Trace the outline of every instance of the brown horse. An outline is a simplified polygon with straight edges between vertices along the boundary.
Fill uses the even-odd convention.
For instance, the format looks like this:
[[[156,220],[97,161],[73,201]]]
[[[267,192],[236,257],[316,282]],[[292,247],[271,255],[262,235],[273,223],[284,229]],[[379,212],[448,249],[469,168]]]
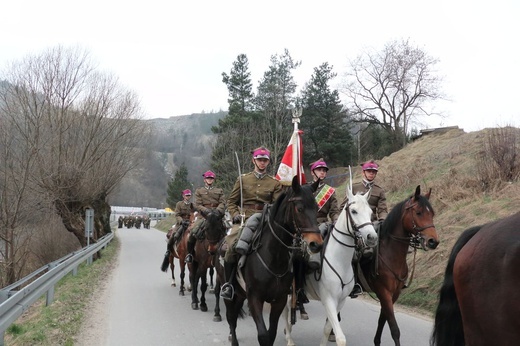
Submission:
[[[181,238],[174,244],[172,252],[170,251],[169,257],[163,259],[163,262],[161,266],[161,270],[166,273],[168,266],[170,266],[172,277],[172,281],[171,286],[176,288],[175,276],[174,271],[175,267],[174,262],[174,258],[177,258],[179,260],[180,272],[180,277],[181,281],[179,295],[184,296],[185,292],[184,282],[186,265],[185,258],[187,254],[187,241],[190,233],[190,229],[193,227],[193,223],[196,219],[196,215],[192,214],[190,217],[190,222],[188,228],[183,230],[178,228],[177,232],[183,232]],[[187,291],[191,291],[191,286],[189,286]]]
[[[514,346],[520,343],[520,212],[511,216],[480,226],[473,227],[462,233],[452,249],[445,272],[444,282],[441,288],[439,302],[436,312],[435,321],[431,344],[436,346],[481,345]]]
[[[417,186],[415,194],[396,205],[391,211],[381,226],[379,237],[380,241],[374,259],[359,262],[362,270],[361,282],[366,291],[373,291],[380,300],[381,309],[378,321],[378,325],[374,340],[376,346],[381,344],[381,335],[386,322],[388,322],[392,338],[396,346],[400,346],[400,331],[395,317],[393,305],[398,299],[408,277],[408,267],[406,259],[409,246],[413,246],[416,250],[419,246],[422,250],[435,249],[439,243],[438,235],[433,222],[434,211],[429,201],[431,190],[425,195],[421,195],[420,186]],[[370,287],[365,287],[367,282]]]
[[[192,291],[192,309],[196,310],[199,309],[198,286],[199,280],[201,281],[200,292],[201,292],[200,303],[200,310],[204,312],[208,310],[205,298],[205,294],[207,287],[207,271],[213,267],[213,256],[216,252],[218,243],[225,235],[226,230],[223,221],[223,214],[214,209],[207,216],[202,226],[202,235],[196,242],[194,250],[193,262],[188,265],[190,272],[190,280]]]
[[[243,278],[246,291],[240,285],[235,284],[236,291],[233,300],[225,300],[226,310],[226,315],[230,330],[230,340],[232,346],[238,346],[236,331],[238,317],[243,317],[243,303],[247,298],[250,311],[256,325],[258,343],[262,346],[273,345],[276,337],[279,318],[285,306],[293,279],[292,266],[292,254],[293,250],[307,254],[319,264],[319,255],[323,242],[318,228],[316,216],[318,209],[313,193],[317,188],[319,181],[311,185],[300,185],[296,176],[290,187],[279,197],[271,207],[264,208],[263,221],[257,230],[252,243],[252,253],[248,255],[245,263],[238,276]],[[266,302],[271,304],[269,318],[269,327],[267,328],[263,316],[263,307]]]

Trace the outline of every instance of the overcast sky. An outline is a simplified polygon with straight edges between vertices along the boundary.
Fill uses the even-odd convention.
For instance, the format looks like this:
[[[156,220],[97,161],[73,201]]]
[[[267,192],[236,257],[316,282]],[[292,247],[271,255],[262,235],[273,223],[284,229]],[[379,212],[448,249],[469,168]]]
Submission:
[[[339,85],[348,62],[367,48],[382,49],[385,43],[396,40],[406,39],[441,61],[437,67],[440,76],[444,78],[443,89],[452,101],[438,104],[437,108],[448,116],[444,119],[433,117],[423,119],[422,128],[457,125],[467,131],[479,130],[485,127],[511,125],[520,126],[520,112],[517,105],[520,79],[520,0],[471,1],[461,0],[420,1],[414,0],[331,1],[273,0],[254,1],[240,0],[201,0],[197,1],[159,0],[134,1],[122,0],[3,0],[1,6],[0,33],[0,65],[55,46],[79,46],[88,50],[101,69],[116,74],[124,85],[138,94],[147,118],[163,118],[194,113],[227,110],[227,88],[222,82],[222,72],[229,73],[238,54],[247,54],[255,88],[269,65],[271,55],[282,54],[286,47],[294,59],[303,62],[294,75],[300,88],[309,80],[314,68],[328,61],[338,74],[333,86]]]

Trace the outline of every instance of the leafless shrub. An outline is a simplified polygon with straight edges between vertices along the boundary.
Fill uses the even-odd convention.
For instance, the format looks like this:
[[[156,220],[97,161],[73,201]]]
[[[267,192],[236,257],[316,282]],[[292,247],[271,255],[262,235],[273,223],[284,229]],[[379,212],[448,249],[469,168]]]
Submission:
[[[509,126],[507,127],[495,128],[488,131],[484,140],[484,145],[482,150],[477,155],[477,176],[482,186],[483,190],[488,190],[496,187],[504,182],[512,182],[518,180],[520,174],[519,129]]]

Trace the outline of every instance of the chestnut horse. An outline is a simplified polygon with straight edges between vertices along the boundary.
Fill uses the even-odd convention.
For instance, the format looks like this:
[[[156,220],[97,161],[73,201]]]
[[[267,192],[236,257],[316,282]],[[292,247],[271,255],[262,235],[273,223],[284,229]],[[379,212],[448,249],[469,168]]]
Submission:
[[[415,193],[410,197],[399,203],[393,208],[381,226],[379,237],[379,244],[374,258],[367,260],[362,260],[358,263],[363,272],[359,279],[365,291],[373,291],[380,300],[381,309],[374,341],[375,346],[381,345],[381,337],[384,326],[388,322],[392,338],[396,346],[400,346],[400,331],[394,313],[394,304],[398,299],[408,277],[408,265],[406,259],[409,247],[420,248],[424,250],[435,249],[439,243],[438,235],[433,222],[434,211],[429,201],[431,190],[425,195],[421,195],[420,186],[417,186]],[[365,287],[367,282],[370,287]]]
[[[197,213],[192,213],[190,217],[190,223],[187,229],[178,229],[177,232],[181,231],[183,232],[181,237],[173,246],[173,251],[170,251],[170,254],[168,258],[164,258],[163,262],[161,266],[161,271],[166,272],[169,264],[171,271],[172,277],[172,281],[171,286],[176,288],[175,276],[174,271],[175,267],[174,262],[174,258],[177,258],[179,260],[180,272],[180,277],[181,281],[179,295],[185,296],[185,290],[184,283],[186,263],[184,260],[187,254],[187,242],[190,232],[190,230],[193,226],[194,221],[196,221]],[[192,286],[190,284],[187,289],[190,291]]]
[[[446,268],[444,282],[441,288],[432,337],[431,344],[436,346],[483,345],[518,345],[520,341],[520,212],[511,216],[480,226],[473,227],[462,233],[452,249]]]
[[[273,205],[263,209],[263,221],[258,228],[252,242],[252,252],[248,255],[244,266],[238,271],[239,281],[243,279],[244,287],[235,283],[235,294],[233,300],[225,300],[226,310],[226,315],[230,330],[230,340],[232,346],[239,346],[236,331],[238,316],[243,317],[243,303],[247,297],[250,312],[256,324],[258,343],[262,346],[273,346],[276,337],[279,318],[285,306],[293,279],[292,266],[292,250],[301,251],[309,255],[311,261],[319,262],[319,254],[323,242],[318,227],[316,216],[318,209],[313,193],[317,188],[319,181],[311,185],[300,185],[296,176],[292,179],[292,185],[277,199]],[[263,316],[263,308],[265,302],[270,303],[269,328],[266,327]]]
[[[199,309],[198,287],[199,279],[201,283],[200,291],[201,293],[200,302],[200,310],[204,312],[208,310],[205,297],[205,293],[207,289],[207,273],[208,269],[213,269],[213,256],[216,252],[218,243],[225,235],[226,229],[223,220],[223,215],[216,210],[212,210],[206,217],[206,219],[202,225],[201,233],[202,235],[196,242],[194,250],[193,262],[188,265],[190,272],[190,280],[192,291],[192,309],[196,310]]]

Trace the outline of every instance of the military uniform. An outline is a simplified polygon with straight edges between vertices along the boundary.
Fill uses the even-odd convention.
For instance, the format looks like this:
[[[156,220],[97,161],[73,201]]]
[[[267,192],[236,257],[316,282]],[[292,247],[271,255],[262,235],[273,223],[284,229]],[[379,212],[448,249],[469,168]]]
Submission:
[[[262,211],[265,204],[271,204],[283,193],[283,185],[273,177],[266,174],[261,174],[254,172],[244,174],[238,178],[234,185],[227,202],[229,212],[232,218],[241,215],[240,205],[242,205],[242,211],[245,215],[245,221],[254,214]],[[234,261],[233,256],[232,247],[239,235],[239,231],[240,225],[235,224],[226,239],[228,246],[225,261]],[[242,193],[240,190],[240,179],[242,179]]]
[[[336,195],[335,190],[322,207],[318,210],[317,217],[318,224],[325,223],[329,221],[329,217],[332,223],[336,222],[339,216],[340,212]],[[329,188],[329,186],[324,183],[320,183],[317,190],[313,194],[315,198],[321,193],[323,188]]]
[[[373,213],[372,216],[372,222],[380,220],[384,220],[388,214],[388,210],[386,202],[386,196],[383,188],[378,185],[374,183],[367,183],[364,181],[362,182],[354,183],[352,186],[352,191],[354,195],[358,193],[365,194],[370,190],[370,195],[368,201]],[[345,196],[340,208],[342,210],[347,201],[347,196]]]
[[[225,198],[224,194],[223,189],[210,186],[203,186],[205,187],[198,188],[195,192],[195,199],[194,208],[203,216],[209,212],[214,209],[218,211],[220,215],[224,215],[225,209]],[[201,219],[197,220],[190,233],[195,236],[204,220],[202,217]]]
[[[192,213],[196,211],[193,203],[189,202],[186,203],[183,199],[182,201],[177,202],[175,207],[176,223],[173,230],[168,242],[168,250],[173,246],[173,242],[175,241],[174,236],[181,227],[183,221],[189,221]]]

